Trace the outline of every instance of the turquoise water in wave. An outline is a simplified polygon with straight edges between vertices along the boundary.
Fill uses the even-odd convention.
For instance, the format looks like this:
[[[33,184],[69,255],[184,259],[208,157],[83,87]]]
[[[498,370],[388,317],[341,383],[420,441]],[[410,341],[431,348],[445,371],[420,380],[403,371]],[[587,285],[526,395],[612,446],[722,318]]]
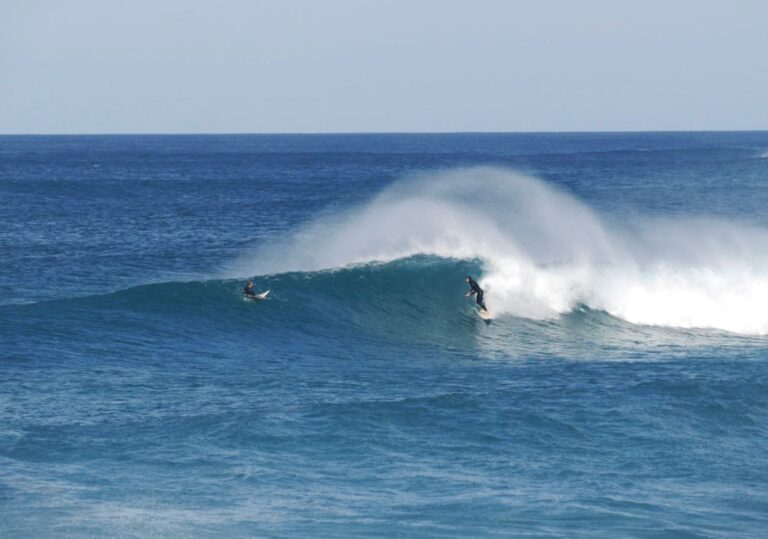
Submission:
[[[768,525],[768,132],[736,133],[0,137],[0,536],[265,537],[765,537]],[[466,274],[478,277],[495,318],[487,325],[464,296]],[[248,277],[272,293],[269,302],[244,302],[239,292]]]

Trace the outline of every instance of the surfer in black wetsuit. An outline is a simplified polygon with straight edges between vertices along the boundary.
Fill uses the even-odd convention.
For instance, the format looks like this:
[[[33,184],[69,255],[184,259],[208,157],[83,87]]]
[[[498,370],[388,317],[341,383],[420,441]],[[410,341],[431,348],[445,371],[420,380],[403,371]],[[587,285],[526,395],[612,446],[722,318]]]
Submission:
[[[476,303],[483,311],[488,312],[484,302],[484,292],[479,286],[476,281],[473,280],[471,276],[467,276],[466,280],[470,288],[466,294],[466,298],[476,294]]]
[[[255,297],[256,295],[253,286],[253,282],[250,280],[248,280],[246,285],[243,291],[244,295],[247,296]]]

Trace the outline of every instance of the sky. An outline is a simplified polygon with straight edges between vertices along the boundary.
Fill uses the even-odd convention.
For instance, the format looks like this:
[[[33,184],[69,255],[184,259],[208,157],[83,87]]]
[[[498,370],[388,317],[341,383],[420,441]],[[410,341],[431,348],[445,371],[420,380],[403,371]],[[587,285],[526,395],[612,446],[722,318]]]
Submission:
[[[0,133],[274,133],[367,132],[737,130],[768,129],[768,3],[764,0],[536,0],[270,0],[0,0]]]

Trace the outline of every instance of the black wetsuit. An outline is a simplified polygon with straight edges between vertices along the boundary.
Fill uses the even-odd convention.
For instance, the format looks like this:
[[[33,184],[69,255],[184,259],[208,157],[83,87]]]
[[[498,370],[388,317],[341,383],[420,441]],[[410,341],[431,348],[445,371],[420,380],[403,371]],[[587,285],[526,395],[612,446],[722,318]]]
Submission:
[[[253,287],[248,287],[246,286],[243,291],[244,295],[249,296],[254,296],[256,295]]]
[[[487,310],[486,305],[485,307],[483,296],[484,298],[484,292],[479,286],[473,279],[469,278],[469,282],[470,292],[469,290],[470,295],[476,295],[476,301],[477,305],[481,307],[483,310]]]

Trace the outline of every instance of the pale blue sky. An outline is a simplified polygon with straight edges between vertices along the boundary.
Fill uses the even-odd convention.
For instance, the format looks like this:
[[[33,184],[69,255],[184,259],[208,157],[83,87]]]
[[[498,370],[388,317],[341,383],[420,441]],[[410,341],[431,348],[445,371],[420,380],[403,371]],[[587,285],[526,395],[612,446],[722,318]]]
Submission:
[[[91,133],[469,131],[530,131],[768,129],[768,2],[763,0],[539,1],[326,0],[322,1],[196,0],[0,0],[0,133]]]

